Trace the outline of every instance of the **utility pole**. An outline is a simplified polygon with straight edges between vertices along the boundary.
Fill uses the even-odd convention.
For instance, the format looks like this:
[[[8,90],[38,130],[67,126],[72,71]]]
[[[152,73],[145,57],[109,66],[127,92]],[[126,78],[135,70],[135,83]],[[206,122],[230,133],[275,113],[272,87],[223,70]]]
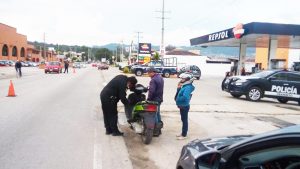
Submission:
[[[137,42],[137,63],[139,63],[139,44],[140,34],[144,32],[140,32],[138,31],[136,32],[137,34],[137,39],[138,37]]]
[[[132,49],[133,41],[131,41],[131,44],[129,50],[128,62],[129,66],[131,63],[132,53]]]
[[[118,45],[116,48],[116,60],[118,63],[118,55],[117,57],[118,53]]]
[[[159,12],[163,15],[158,19],[161,19],[162,21],[162,25],[161,32],[162,30],[161,35],[161,40],[160,51],[161,59],[164,57],[165,53],[164,38],[164,29],[165,31],[164,25],[165,19],[169,19],[167,18],[165,18],[165,12],[166,14],[165,7],[165,3],[164,3],[165,1],[163,0],[162,9],[162,11],[156,11]]]
[[[45,42],[45,36],[46,36],[44,31],[43,41],[44,39],[44,44],[43,48],[44,52],[43,50],[44,54],[44,58],[48,59],[47,58],[46,55]]]
[[[121,54],[120,59],[121,61],[119,62],[123,62],[123,54],[124,56],[123,51],[123,39],[121,42]]]

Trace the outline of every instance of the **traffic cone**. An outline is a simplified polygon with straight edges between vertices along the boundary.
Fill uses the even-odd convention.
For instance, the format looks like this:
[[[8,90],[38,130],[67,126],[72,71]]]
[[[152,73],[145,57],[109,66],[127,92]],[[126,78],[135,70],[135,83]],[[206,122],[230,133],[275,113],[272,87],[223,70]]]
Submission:
[[[7,97],[15,97],[16,95],[15,94],[14,87],[12,81],[13,80],[10,80],[10,84],[8,93]]]

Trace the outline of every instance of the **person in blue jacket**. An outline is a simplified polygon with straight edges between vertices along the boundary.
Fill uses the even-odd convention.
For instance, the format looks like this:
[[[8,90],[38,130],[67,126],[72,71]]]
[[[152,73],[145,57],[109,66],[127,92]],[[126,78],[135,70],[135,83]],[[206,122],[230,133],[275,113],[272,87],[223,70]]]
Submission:
[[[182,124],[182,132],[178,135],[176,135],[176,136],[178,140],[182,140],[187,138],[188,126],[188,114],[190,107],[190,101],[192,96],[192,92],[193,92],[195,88],[193,84],[194,79],[192,75],[188,73],[184,73],[180,75],[181,80],[178,85],[177,92],[175,96],[176,104],[180,111],[181,118]]]

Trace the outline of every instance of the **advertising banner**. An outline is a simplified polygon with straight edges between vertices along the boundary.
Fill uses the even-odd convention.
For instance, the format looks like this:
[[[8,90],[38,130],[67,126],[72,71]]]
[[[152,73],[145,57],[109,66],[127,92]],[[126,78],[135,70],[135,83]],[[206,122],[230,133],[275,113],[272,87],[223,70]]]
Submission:
[[[138,53],[141,54],[150,54],[151,56],[151,43],[139,43],[139,48]]]

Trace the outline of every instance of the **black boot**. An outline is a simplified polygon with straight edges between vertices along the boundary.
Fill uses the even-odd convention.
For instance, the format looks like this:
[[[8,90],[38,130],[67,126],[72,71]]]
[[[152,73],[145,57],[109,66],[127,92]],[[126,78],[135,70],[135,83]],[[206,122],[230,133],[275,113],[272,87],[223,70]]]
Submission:
[[[111,130],[107,129],[106,128],[106,133],[104,134],[109,135],[113,133]]]
[[[113,131],[112,136],[123,136],[125,134],[119,131],[116,132],[114,132]]]

